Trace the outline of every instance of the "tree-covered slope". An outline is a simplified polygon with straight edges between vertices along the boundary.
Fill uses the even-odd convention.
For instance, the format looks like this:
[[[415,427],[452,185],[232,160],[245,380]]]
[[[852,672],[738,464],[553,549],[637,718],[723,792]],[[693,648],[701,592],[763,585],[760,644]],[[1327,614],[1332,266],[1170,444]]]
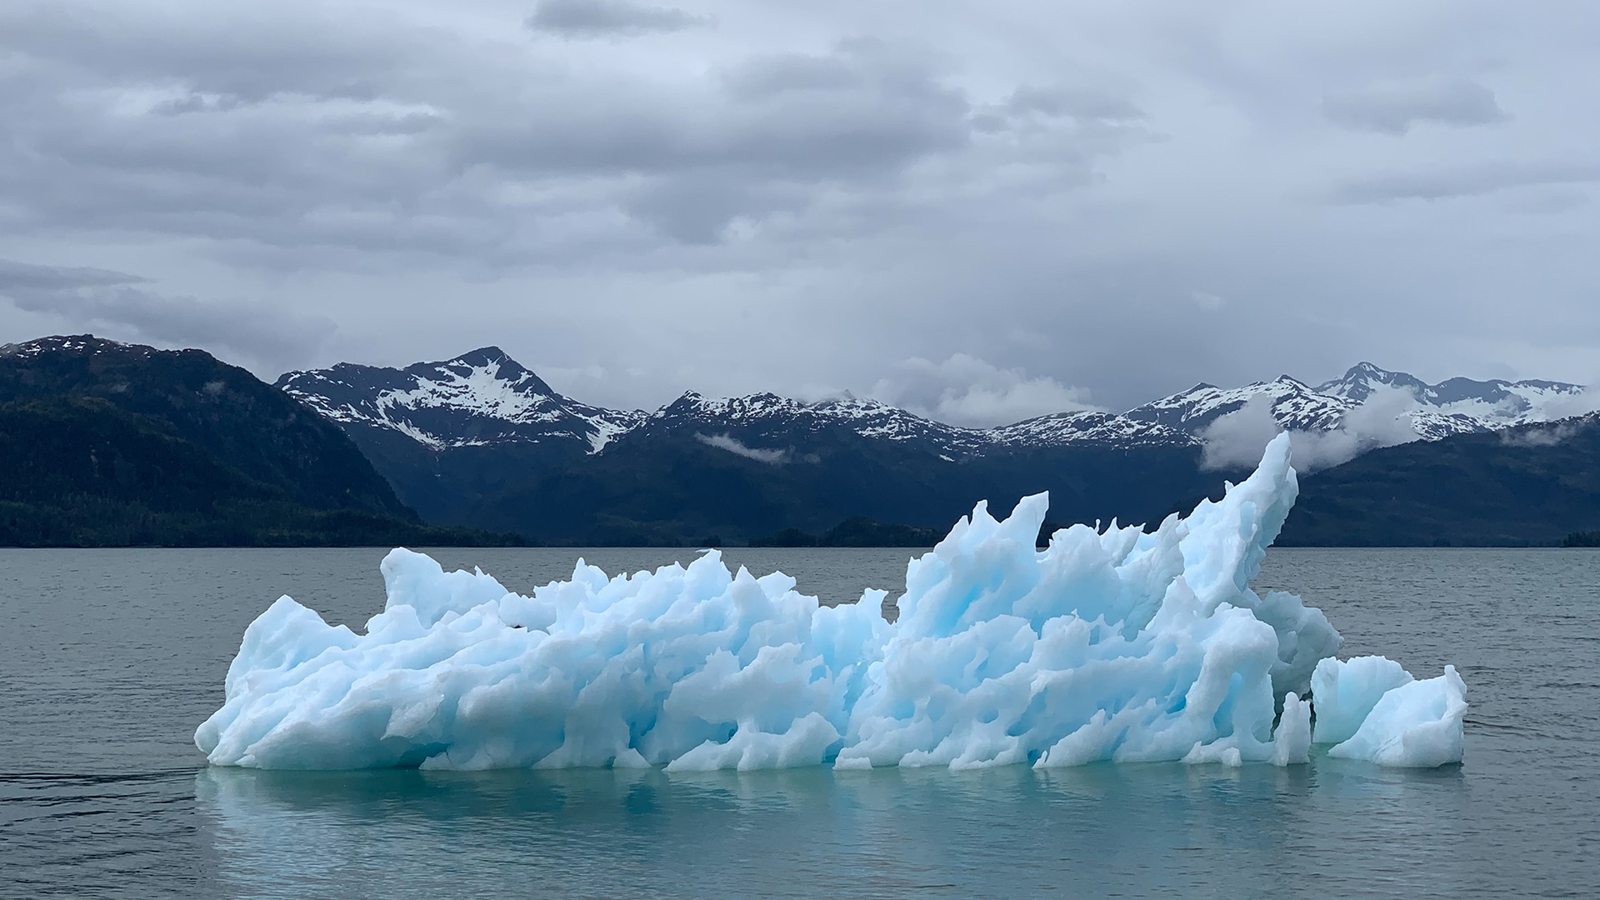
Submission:
[[[1213,491],[1232,473],[1201,471],[1199,449],[1183,447],[1110,448],[1064,447],[957,458],[922,449],[913,443],[874,440],[837,427],[766,439],[759,451],[740,443],[738,432],[709,440],[704,433],[682,428],[643,428],[619,438],[601,454],[536,475],[519,486],[486,498],[473,525],[514,531],[546,543],[595,544],[699,543],[710,534],[737,545],[788,529],[818,535],[853,517],[944,532],[980,500],[988,500],[994,513],[1005,515],[1021,496],[1049,491],[1052,519],[1065,522],[1119,519],[1123,522],[1157,522],[1181,499]]]
[[[415,518],[339,428],[243,369],[226,364],[199,350],[166,351],[83,336],[48,337],[0,349],[0,402],[67,396],[98,398],[124,412],[148,417],[251,479],[280,488],[294,500],[318,509],[361,509],[406,518]]]
[[[1569,533],[1600,528],[1600,418],[1593,416],[1550,424],[1524,426],[1496,433],[1459,435],[1432,442],[1419,442],[1371,451],[1347,463],[1303,478],[1300,498],[1278,543],[1284,545],[1377,546],[1484,546],[1559,545]]]
[[[166,352],[83,337],[45,339],[0,350],[0,544],[15,546],[274,545],[477,543],[495,538],[477,532],[428,528],[394,497],[393,491],[339,429],[243,370],[227,366],[198,351]]]

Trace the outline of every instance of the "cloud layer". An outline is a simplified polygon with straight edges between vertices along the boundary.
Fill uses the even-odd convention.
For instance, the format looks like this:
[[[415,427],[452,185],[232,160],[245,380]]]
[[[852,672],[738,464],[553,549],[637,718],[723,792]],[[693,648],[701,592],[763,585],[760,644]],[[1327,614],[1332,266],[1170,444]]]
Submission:
[[[1031,377],[1019,368],[1004,369],[966,354],[955,354],[938,364],[918,357],[903,361],[891,375],[877,382],[872,389],[873,397],[921,415],[959,425],[982,428],[1008,424],[1051,413],[1098,408],[1089,403],[1087,390],[1063,385],[1048,377]]]
[[[986,423],[1086,404],[1122,409],[1197,382],[1240,383],[1286,370],[1316,381],[1369,357],[1430,378],[1529,376],[1591,382],[1600,371],[1600,312],[1593,303],[1597,124],[1584,114],[1600,65],[1583,39],[1600,27],[1600,7],[1566,0],[1525,9],[1477,0],[1394,5],[1368,0],[1309,10],[1250,0],[1167,8],[1095,3],[877,4],[616,0],[219,4],[190,0],[16,0],[0,7],[0,258],[71,275],[72,284],[24,286],[14,270],[0,340],[28,339],[44,328],[211,347],[272,376],[282,368],[348,359],[396,365],[494,342],[537,368],[606,374],[584,380],[585,400],[651,408],[689,387],[716,393],[874,387],[956,422]]]
[[[39,266],[0,259],[0,297],[18,310],[39,314],[64,326],[64,330],[108,330],[140,340],[166,345],[208,347],[237,364],[315,359],[318,350],[329,341],[335,326],[323,317],[294,315],[248,303],[233,303],[163,295],[147,288],[147,279],[125,273],[87,268]]]

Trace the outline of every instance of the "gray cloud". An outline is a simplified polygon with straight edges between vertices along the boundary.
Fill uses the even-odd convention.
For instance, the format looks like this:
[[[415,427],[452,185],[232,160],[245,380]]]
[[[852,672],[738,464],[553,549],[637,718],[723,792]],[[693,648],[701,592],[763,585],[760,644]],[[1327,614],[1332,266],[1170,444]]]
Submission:
[[[540,0],[536,12],[525,21],[530,29],[571,38],[587,38],[641,35],[651,33],[667,33],[711,25],[710,19],[677,8],[659,7],[619,0]]]
[[[1559,445],[1577,434],[1584,429],[1576,422],[1562,422],[1557,424],[1505,431],[1501,433],[1501,443],[1512,446],[1525,447],[1547,447]]]
[[[1403,135],[1419,124],[1432,124],[1455,127],[1479,126],[1502,122],[1509,117],[1500,107],[1492,90],[1471,81],[1456,80],[1443,82],[1379,85],[1356,91],[1332,94],[1323,97],[1322,110],[1328,120],[1343,127],[1399,135]]]
[[[141,287],[148,280],[135,275],[96,269],[41,266],[0,259],[0,295],[18,310],[58,318],[76,328],[89,327],[103,330],[109,336],[173,346],[209,348],[249,364],[272,360],[313,359],[336,327],[322,317],[290,316],[261,305],[202,301],[193,298],[164,296]]]
[[[489,0],[356,6],[297,0],[242,6],[183,0],[15,0],[0,5],[0,257],[137,272],[147,280],[65,288],[35,313],[0,304],[0,341],[37,328],[116,328],[178,334],[186,317],[241,315],[207,334],[273,333],[272,320],[334,323],[325,343],[301,326],[247,348],[263,372],[342,359],[398,364],[497,343],[535,367],[607,374],[583,379],[581,397],[618,406],[654,406],[689,388],[719,395],[758,390],[867,389],[905,378],[899,360],[948,361],[959,353],[1122,409],[1199,381],[1238,383],[1284,371],[1315,381],[1377,357],[1434,380],[1467,374],[1587,380],[1600,369],[1599,228],[1585,191],[1600,127],[1570,111],[1582,108],[1599,64],[1581,39],[1600,27],[1600,6],[1561,3],[1534,11],[1476,2],[1411,8],[1404,17],[1375,0],[1290,11],[1264,3],[1189,6],[660,1],[649,7],[565,7],[578,22],[560,39],[525,23],[564,8]],[[1008,382],[906,389],[924,408],[969,421],[1078,401],[1044,386],[1030,401]],[[1438,85],[1493,85],[1492,108],[1511,112],[1489,128],[1457,128],[1494,113],[1470,92]],[[1464,215],[1456,204],[1387,201],[1497,195]],[[1406,131],[1406,140],[1373,141],[1371,128]]]
[[[0,258],[0,293],[54,291],[80,288],[141,284],[148,279],[126,273],[93,268],[48,266],[24,263]]]
[[[973,143],[972,102],[924,56],[873,40],[845,40],[828,53],[756,54],[669,90],[641,81],[608,84],[608,101],[599,107],[583,96],[589,88],[569,74],[541,73],[544,87],[501,93],[394,69],[387,42],[418,48],[424,38],[363,23],[345,35],[274,55],[257,47],[225,65],[204,54],[173,52],[170,33],[132,26],[109,59],[83,51],[102,42],[89,22],[0,14],[12,50],[34,57],[59,78],[50,88],[0,96],[0,112],[17,124],[11,153],[0,148],[0,185],[14,199],[23,223],[111,232],[183,234],[316,253],[331,247],[359,253],[431,253],[501,264],[573,258],[574,235],[593,252],[633,253],[649,233],[691,243],[714,242],[729,223],[809,204],[831,185],[850,193],[873,190],[929,157],[967,154]],[[487,80],[512,83],[526,76],[526,61],[507,58],[471,59],[472,48],[445,41],[418,53],[425,66],[480,72]],[[981,172],[965,165],[938,174],[956,186]],[[303,69],[322,70],[328,84],[311,85]],[[363,58],[371,64],[366,79],[350,78]],[[274,90],[270,73],[282,69],[284,82]],[[602,228],[572,228],[579,216]],[[1068,164],[1081,167],[1089,154],[1073,154]],[[190,22],[197,43],[208,34]]]
[[[1534,163],[1500,162],[1449,168],[1436,168],[1387,174],[1348,181],[1335,189],[1333,195],[1338,202],[1357,204],[1380,203],[1403,199],[1442,200],[1484,195],[1523,187],[1587,183],[1600,181],[1600,161]]]
[[[1072,410],[1098,409],[1090,403],[1087,390],[1063,385],[1049,377],[1031,377],[1019,368],[1003,369],[973,356],[958,353],[939,363],[917,357],[900,362],[892,374],[878,381],[870,393],[876,398],[935,419],[973,427],[988,427],[1009,424],[1042,415]]]

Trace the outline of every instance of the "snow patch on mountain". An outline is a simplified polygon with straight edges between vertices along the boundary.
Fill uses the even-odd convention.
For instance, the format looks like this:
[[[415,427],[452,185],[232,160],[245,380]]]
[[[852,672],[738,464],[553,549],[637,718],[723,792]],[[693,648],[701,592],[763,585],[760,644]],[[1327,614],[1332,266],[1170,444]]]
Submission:
[[[1197,444],[1197,438],[1162,423],[1138,419],[1111,413],[1092,411],[1077,411],[1043,416],[989,430],[989,435],[998,443],[1013,447],[1044,447],[1078,445],[1141,446],[1179,446]]]
[[[143,345],[129,344],[103,338],[90,334],[77,335],[56,335],[43,337],[25,342],[0,344],[0,357],[32,358],[36,356],[66,353],[80,353],[94,354],[112,351],[122,354],[135,354],[142,357],[148,357],[158,352],[155,348]]]
[[[278,380],[277,386],[334,422],[393,430],[436,450],[517,442],[573,441],[594,454],[642,420],[643,413],[615,411],[583,404],[563,396],[497,348],[488,347],[442,362],[419,363],[402,370],[340,363],[329,369],[288,373]]]
[[[810,403],[766,393],[728,398],[708,398],[691,391],[656,412],[640,423],[642,428],[693,433],[731,433],[746,439],[759,438],[766,443],[802,440],[829,431],[852,433],[861,438],[899,442],[921,442],[937,453],[963,455],[978,452],[993,442],[987,431],[959,427],[927,419],[880,401],[846,395]]]
[[[1355,402],[1321,393],[1284,374],[1271,382],[1258,382],[1238,388],[1226,389],[1203,383],[1183,392],[1135,408],[1123,414],[1129,419],[1163,425],[1197,437],[1221,417],[1240,410],[1253,400],[1265,403],[1282,429],[1292,431],[1324,431],[1336,428],[1344,415],[1357,406]]]

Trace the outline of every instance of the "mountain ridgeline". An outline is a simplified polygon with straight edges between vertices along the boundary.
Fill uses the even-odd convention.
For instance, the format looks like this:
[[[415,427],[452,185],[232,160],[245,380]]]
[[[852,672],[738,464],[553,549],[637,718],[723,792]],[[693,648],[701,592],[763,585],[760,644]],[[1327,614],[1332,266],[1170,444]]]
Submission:
[[[8,474],[0,486],[0,544],[15,546],[392,544],[397,543],[473,543],[495,538],[460,529],[435,529],[423,525],[342,431],[251,374],[196,350],[167,351],[73,335],[0,347],[0,469]]]
[[[953,427],[880,402],[846,395],[809,404],[767,393],[715,400],[690,392],[651,413],[609,410],[568,399],[495,347],[402,369],[349,365],[284,375],[275,387],[197,350],[168,351],[73,335],[0,346],[0,542],[13,546],[440,544],[531,542],[559,545],[740,545],[841,546],[929,544],[981,500],[1003,516],[1021,496],[1049,490],[1053,523],[1158,522],[1249,474],[1245,457],[1214,455],[1224,421],[1239,413],[1316,439],[1377,417],[1385,432],[1406,431],[1399,446],[1360,445],[1353,460],[1302,476],[1302,496],[1280,540],[1287,545],[1582,544],[1600,529],[1600,419],[1562,416],[1583,406],[1582,387],[1554,382],[1452,381],[1433,384],[1364,364],[1316,388],[1287,377],[1231,389],[1202,385],[1121,413],[1070,410],[992,429]]]
[[[935,422],[876,401],[846,397],[810,404],[768,394],[712,400],[691,392],[651,414],[608,411],[564,398],[496,348],[486,348],[446,362],[414,365],[403,370],[341,367],[286,375],[277,385],[342,426],[387,476],[401,497],[431,521],[516,532],[539,542],[562,544],[679,544],[710,536],[742,544],[790,529],[817,535],[855,517],[916,528],[944,529],[981,499],[993,499],[1002,513],[1022,495],[1049,489],[1054,515],[1076,521],[1160,519],[1181,499],[1214,490],[1229,473],[1202,471],[1199,442],[1166,426],[1083,412],[1036,420],[1015,429],[971,430]]]
[[[550,544],[800,543],[874,539],[895,543],[942,530],[982,499],[1003,515],[1019,496],[1049,490],[1052,521],[1155,523],[1248,474],[1247,465],[1207,458],[1208,439],[1220,419],[1254,406],[1282,429],[1320,435],[1345,428],[1362,414],[1387,416],[1417,439],[1373,459],[1421,459],[1399,480],[1355,466],[1371,454],[1302,479],[1305,510],[1289,522],[1285,543],[1556,543],[1568,532],[1600,526],[1582,501],[1554,507],[1532,494],[1485,512],[1514,524],[1482,528],[1467,485],[1509,471],[1489,462],[1453,476],[1434,470],[1425,460],[1459,468],[1488,452],[1519,454],[1536,446],[1500,442],[1507,429],[1532,429],[1574,407],[1584,388],[1560,382],[1451,380],[1434,384],[1364,363],[1315,388],[1286,376],[1233,389],[1204,385],[1121,413],[1068,411],[993,429],[960,429],[874,400],[843,396],[810,404],[766,393],[715,400],[690,392],[652,413],[608,410],[566,398],[497,348],[487,347],[453,359],[395,369],[349,365],[287,374],[276,385],[344,429],[410,505],[429,521],[512,532]],[[1408,505],[1416,516],[1411,527],[1400,516],[1378,528],[1374,512]],[[1386,397],[1400,397],[1405,405],[1384,413]],[[886,523],[908,531],[873,530]]]

